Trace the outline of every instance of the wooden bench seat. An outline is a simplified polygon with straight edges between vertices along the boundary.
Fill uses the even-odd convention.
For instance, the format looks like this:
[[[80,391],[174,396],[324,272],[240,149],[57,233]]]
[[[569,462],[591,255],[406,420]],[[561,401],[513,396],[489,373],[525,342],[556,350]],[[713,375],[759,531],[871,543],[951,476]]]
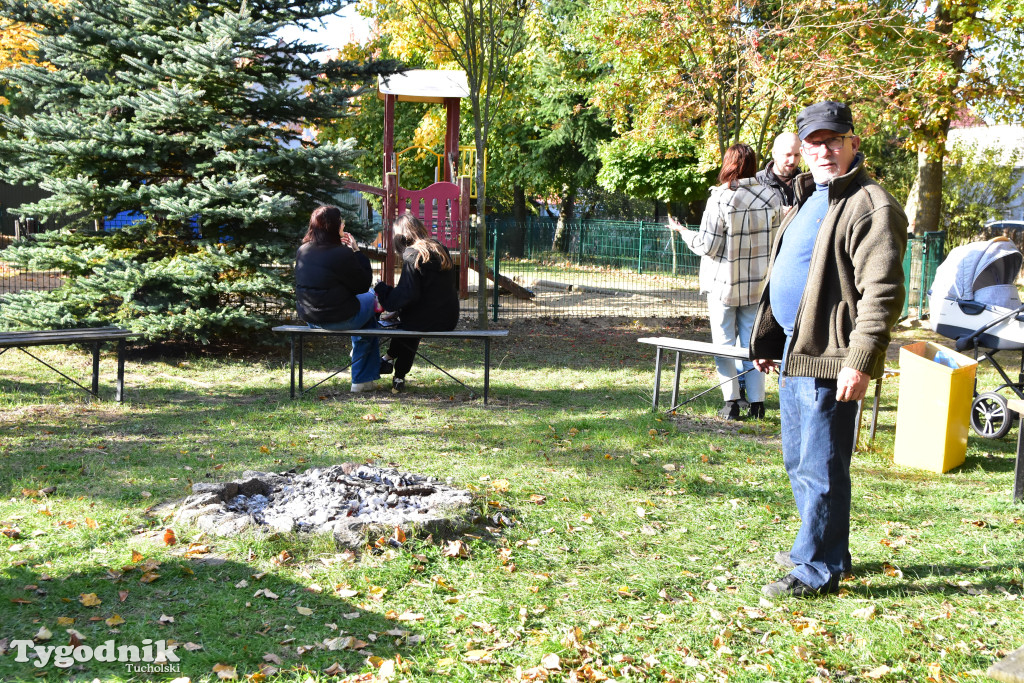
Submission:
[[[305,325],[283,325],[272,328],[274,332],[284,333],[290,335],[291,399],[296,397],[296,366],[298,366],[297,388],[300,394],[306,393],[350,367],[351,363],[335,371],[309,388],[303,389],[303,341],[306,336],[352,336],[375,337],[417,337],[425,339],[465,339],[482,341],[484,348],[484,374],[483,403],[487,404],[489,395],[490,345],[492,339],[508,336],[509,330],[461,330],[425,332],[390,328],[377,328],[350,330],[329,330],[309,327]],[[416,355],[471,392],[472,390],[418,350]]]
[[[99,398],[99,351],[102,344],[108,342],[116,342],[117,364],[117,373],[115,401],[123,402],[124,368],[124,353],[126,341],[140,335],[129,330],[117,327],[100,327],[56,330],[39,330],[0,332],[0,355],[12,348],[17,348],[95,398]],[[25,347],[51,345],[71,345],[82,344],[91,346],[93,360],[91,388],[85,386],[28,351]]]

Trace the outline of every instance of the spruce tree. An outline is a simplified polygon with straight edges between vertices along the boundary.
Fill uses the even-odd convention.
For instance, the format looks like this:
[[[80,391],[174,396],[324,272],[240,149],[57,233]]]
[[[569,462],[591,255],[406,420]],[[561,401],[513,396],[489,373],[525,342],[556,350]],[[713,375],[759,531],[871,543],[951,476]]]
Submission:
[[[298,240],[316,203],[333,203],[339,176],[349,169],[358,153],[352,140],[316,145],[308,132],[345,114],[347,104],[375,74],[394,72],[394,63],[358,63],[314,58],[320,46],[300,41],[281,41],[273,35],[281,26],[310,22],[337,11],[346,1],[241,0],[241,4],[169,0],[0,0],[0,16],[37,25],[40,65],[19,66],[0,75],[35,104],[30,114],[2,116],[0,177],[12,183],[39,184],[53,195],[20,210],[27,216],[74,215],[73,229],[45,234],[5,250],[4,259],[17,265],[65,271],[66,284],[55,292],[9,295],[0,300],[0,317],[8,327],[50,328],[108,324],[126,325],[151,339],[206,340],[266,326],[266,302],[292,302],[290,266]],[[119,229],[103,229],[105,219],[130,211],[140,221]],[[348,227],[360,230],[353,215]]]

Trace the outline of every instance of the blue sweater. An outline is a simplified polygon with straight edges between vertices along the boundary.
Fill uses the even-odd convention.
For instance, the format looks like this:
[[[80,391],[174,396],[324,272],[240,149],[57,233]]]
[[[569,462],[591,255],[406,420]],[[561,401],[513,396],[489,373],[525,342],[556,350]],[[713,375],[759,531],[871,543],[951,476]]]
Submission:
[[[798,213],[785,233],[771,275],[771,286],[769,290],[771,309],[776,320],[784,330],[787,337],[792,335],[800,302],[807,283],[811,257],[819,229],[828,209],[828,185],[816,185],[815,191],[800,208]]]

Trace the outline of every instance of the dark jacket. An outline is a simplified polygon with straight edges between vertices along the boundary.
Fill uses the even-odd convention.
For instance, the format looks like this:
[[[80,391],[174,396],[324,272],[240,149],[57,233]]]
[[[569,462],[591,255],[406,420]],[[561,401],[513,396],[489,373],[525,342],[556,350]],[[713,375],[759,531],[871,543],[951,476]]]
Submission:
[[[770,159],[763,169],[756,174],[756,178],[760,184],[772,190],[779,199],[783,206],[792,206],[795,202],[795,182],[787,185],[774,173],[774,161]]]
[[[414,266],[418,253],[410,247],[403,253],[403,268],[398,284],[394,287],[380,282],[375,288],[378,300],[386,311],[400,311],[401,327],[408,330],[429,331],[445,331],[455,329],[459,318],[459,304],[457,286],[457,271],[454,267],[448,270],[442,270],[440,259],[435,256],[418,267]]]
[[[907,243],[907,219],[901,206],[889,193],[871,179],[859,154],[851,171],[829,182],[829,207],[819,229],[811,257],[807,283],[800,301],[789,353],[784,371],[787,375],[835,379],[842,367],[851,367],[878,379],[882,375],[892,327],[901,313],[905,297],[903,258]],[[756,316],[749,349],[751,358],[778,359],[782,357],[786,334],[774,317],[770,303],[771,271],[788,227],[798,212],[790,211],[785,218],[773,245],[766,282]],[[804,173],[795,178],[796,198],[801,206],[814,191],[815,184],[811,173]]]
[[[296,288],[296,304],[298,315],[303,321],[317,324],[344,321],[356,315],[360,307],[356,295],[368,292],[372,283],[372,272],[369,259],[362,252],[353,252],[349,247],[339,244],[316,245],[310,242],[299,247],[296,256],[295,272]]]

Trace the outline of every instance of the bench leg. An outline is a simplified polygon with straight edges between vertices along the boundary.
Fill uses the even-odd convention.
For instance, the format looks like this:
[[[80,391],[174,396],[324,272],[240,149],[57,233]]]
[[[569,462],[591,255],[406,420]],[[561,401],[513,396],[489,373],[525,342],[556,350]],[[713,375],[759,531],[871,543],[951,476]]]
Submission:
[[[655,372],[654,381],[653,396],[652,409],[656,410],[658,408],[660,389],[661,370],[663,349],[659,346],[656,352]]]
[[[99,362],[100,342],[94,342],[92,348],[92,394],[94,398],[99,398]]]
[[[674,406],[678,405],[679,386],[681,366],[681,352],[677,351],[675,356],[674,373],[673,387],[671,401],[671,405]]]
[[[304,363],[303,354],[303,344],[304,340],[302,335],[298,335],[298,347],[297,351],[298,367],[298,389],[300,394],[304,393],[303,390],[303,367]]]
[[[490,339],[486,338],[484,340],[484,364],[485,368],[483,402],[486,406],[488,402],[489,382],[490,345]]]
[[[295,398],[295,339],[296,336],[293,332],[290,336],[290,397],[293,401]]]
[[[125,344],[124,340],[118,340],[117,345],[117,368],[116,387],[115,400],[119,403],[123,403],[124,386]]]

